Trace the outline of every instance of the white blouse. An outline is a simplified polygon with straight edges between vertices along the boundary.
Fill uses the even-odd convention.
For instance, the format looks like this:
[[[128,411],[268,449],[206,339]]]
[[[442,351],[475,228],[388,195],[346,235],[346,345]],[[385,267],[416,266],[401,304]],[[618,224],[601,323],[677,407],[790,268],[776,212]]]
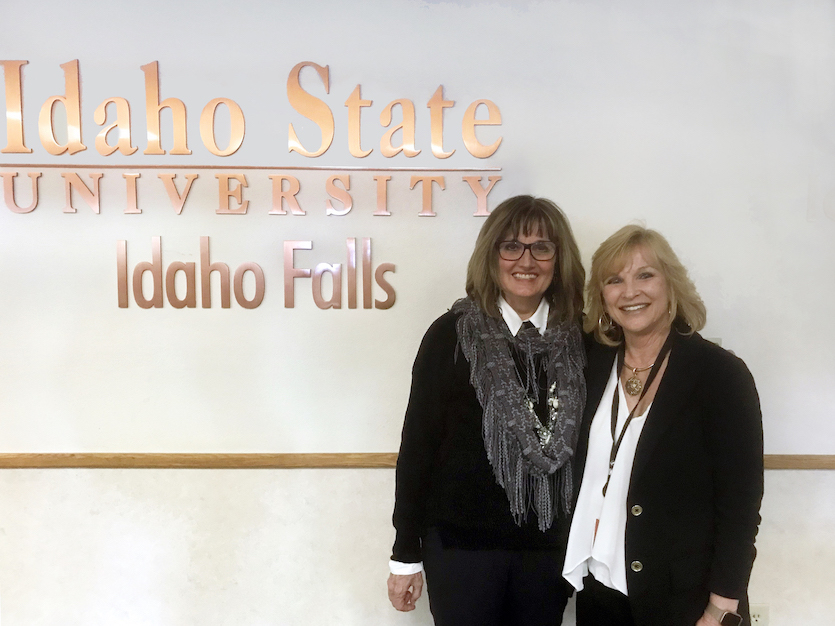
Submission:
[[[576,509],[570,530],[563,576],[578,591],[583,588],[583,578],[590,572],[599,583],[627,595],[625,560],[625,529],[627,517],[626,502],[636,448],[650,407],[640,416],[633,417],[620,446],[605,498],[602,493],[607,477],[610,454],[613,442],[611,432],[611,408],[615,388],[620,393],[615,438],[619,436],[629,412],[622,385],[618,384],[617,364],[616,360],[591,425],[585,467]]]

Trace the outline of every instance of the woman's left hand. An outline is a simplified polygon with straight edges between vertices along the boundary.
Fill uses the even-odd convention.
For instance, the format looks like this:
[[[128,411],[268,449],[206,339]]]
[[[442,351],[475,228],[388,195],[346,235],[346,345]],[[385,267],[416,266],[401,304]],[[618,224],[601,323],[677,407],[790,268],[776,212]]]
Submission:
[[[713,593],[711,592],[709,602],[722,610],[728,611],[737,612],[739,603],[737,599],[726,598]],[[713,617],[705,612],[697,622],[695,626],[720,626],[720,623]]]

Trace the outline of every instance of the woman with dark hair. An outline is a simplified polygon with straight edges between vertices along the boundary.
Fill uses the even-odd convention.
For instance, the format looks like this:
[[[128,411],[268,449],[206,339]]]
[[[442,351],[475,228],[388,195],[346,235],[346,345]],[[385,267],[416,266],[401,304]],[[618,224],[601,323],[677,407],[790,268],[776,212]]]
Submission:
[[[747,587],[755,554],[754,541],[760,519],[759,509],[763,491],[763,444],[759,401],[752,376],[741,359],[702,338],[697,332],[705,325],[705,307],[686,271],[662,235],[638,226],[626,226],[604,242],[593,256],[588,289],[586,327],[598,341],[588,352],[588,397],[577,449],[577,476],[582,478],[568,542],[564,576],[577,590],[577,626],[749,626]]]
[[[458,301],[427,330],[416,359],[397,466],[396,499],[393,519],[396,530],[388,589],[390,599],[396,610],[411,611],[422,590],[425,567],[431,611],[438,626],[559,626],[568,595],[561,571],[573,485],[571,463],[585,396],[583,343],[580,328],[584,272],[570,226],[559,208],[550,201],[521,195],[502,202],[484,222],[468,266],[465,298]]]

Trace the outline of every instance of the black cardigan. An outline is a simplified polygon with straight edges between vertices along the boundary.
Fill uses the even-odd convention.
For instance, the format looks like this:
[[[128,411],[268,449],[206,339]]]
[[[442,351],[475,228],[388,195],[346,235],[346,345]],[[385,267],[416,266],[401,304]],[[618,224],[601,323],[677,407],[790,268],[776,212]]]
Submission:
[[[747,620],[747,586],[755,555],[754,542],[760,520],[759,511],[763,490],[763,444],[760,405],[752,376],[742,360],[695,334],[687,338],[674,331],[674,341],[667,366],[640,437],[636,451],[626,505],[625,554],[628,596],[638,626],[694,624],[705,609],[710,592],[740,600],[740,607]],[[616,350],[595,344],[588,353],[588,398],[577,451],[579,482],[585,462],[589,430],[615,359]]]
[[[564,550],[567,527],[567,519],[559,516],[547,532],[539,531],[535,513],[531,511],[521,527],[514,522],[505,491],[497,484],[487,457],[482,436],[482,410],[469,379],[469,364],[457,344],[456,314],[449,311],[433,323],[425,335],[413,366],[411,392],[404,423],[396,476],[396,498],[393,518],[396,534],[392,559],[403,562],[422,561],[421,539],[431,527],[437,528],[444,545],[472,549],[506,548],[511,549],[543,548]]]

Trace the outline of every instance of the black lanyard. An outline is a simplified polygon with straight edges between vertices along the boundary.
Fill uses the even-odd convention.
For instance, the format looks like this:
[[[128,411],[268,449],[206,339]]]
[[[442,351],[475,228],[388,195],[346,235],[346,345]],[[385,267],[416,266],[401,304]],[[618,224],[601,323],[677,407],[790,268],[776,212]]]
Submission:
[[[602,491],[605,498],[617,455],[626,432],[641,401],[652,384],[667,354],[671,350],[672,338],[672,332],[670,332],[655,360],[635,406],[629,414],[619,436],[615,438],[619,404],[619,396],[620,378],[625,360],[625,349],[623,345],[618,352],[617,361],[616,384],[613,397],[611,413],[611,425],[612,445],[610,454],[607,479]]]

